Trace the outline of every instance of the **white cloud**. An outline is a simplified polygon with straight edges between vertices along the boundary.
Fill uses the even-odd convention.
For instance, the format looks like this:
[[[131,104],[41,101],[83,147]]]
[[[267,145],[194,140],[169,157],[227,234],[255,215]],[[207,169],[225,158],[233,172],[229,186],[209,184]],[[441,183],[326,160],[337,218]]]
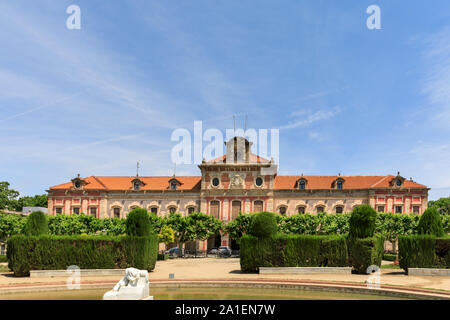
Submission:
[[[320,121],[324,121],[333,118],[342,112],[341,108],[338,105],[329,110],[319,110],[313,111],[310,109],[302,109],[292,112],[289,117],[293,120],[286,125],[279,127],[282,129],[289,129],[301,127],[305,127],[312,124]]]

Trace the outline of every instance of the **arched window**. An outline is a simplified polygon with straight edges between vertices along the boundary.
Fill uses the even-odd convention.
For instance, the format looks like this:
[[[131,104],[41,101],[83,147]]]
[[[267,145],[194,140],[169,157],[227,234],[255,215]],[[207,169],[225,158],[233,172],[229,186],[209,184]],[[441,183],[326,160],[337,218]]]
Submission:
[[[195,207],[191,207],[193,206],[187,208],[188,215],[190,215],[194,213],[195,209]]]
[[[306,206],[299,206],[297,209],[299,214],[305,214],[305,210],[306,212],[305,207]]]
[[[335,213],[343,213],[344,209],[344,207],[342,206],[336,206],[335,209]]]
[[[287,207],[285,206],[281,206],[279,209],[279,213],[282,215],[286,215],[287,209]]]
[[[323,206],[318,206],[316,207],[317,213],[323,213],[325,211],[325,207]]]
[[[170,208],[169,206],[169,213],[176,213],[177,212],[177,208],[175,206],[171,206]]]
[[[119,207],[114,207],[113,210],[113,217],[116,218],[120,218],[121,210],[121,208]]]
[[[150,208],[150,212],[153,214],[157,215],[158,211],[158,207],[153,206],[153,207]]]

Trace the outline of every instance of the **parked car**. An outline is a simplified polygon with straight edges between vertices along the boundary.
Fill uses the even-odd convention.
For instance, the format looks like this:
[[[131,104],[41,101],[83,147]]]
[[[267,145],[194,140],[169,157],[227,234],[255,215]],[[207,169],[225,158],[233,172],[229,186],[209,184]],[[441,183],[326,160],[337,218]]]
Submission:
[[[171,257],[177,257],[181,255],[181,249],[177,247],[174,247],[164,252],[167,254]]]
[[[227,246],[222,246],[218,248],[219,255],[223,257],[230,257],[231,255],[231,249]]]
[[[218,249],[216,248],[212,248],[209,252],[209,254],[214,255],[218,254]]]

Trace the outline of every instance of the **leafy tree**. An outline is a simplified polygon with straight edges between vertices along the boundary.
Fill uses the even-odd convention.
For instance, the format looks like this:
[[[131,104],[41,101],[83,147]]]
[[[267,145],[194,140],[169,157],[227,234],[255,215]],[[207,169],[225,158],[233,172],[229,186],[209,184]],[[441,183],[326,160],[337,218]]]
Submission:
[[[21,234],[23,231],[24,227],[26,223],[26,218],[23,217],[19,215],[13,214],[0,213],[0,241],[4,241],[8,239],[10,237],[14,235]]]
[[[239,213],[239,215],[233,220],[229,222],[225,225],[223,229],[225,233],[228,233],[231,239],[235,239],[238,243],[240,241],[239,240],[244,234],[248,233],[252,219],[254,215],[254,213],[246,214]]]
[[[426,210],[422,215],[419,222],[418,229],[419,234],[427,234],[434,235],[438,237],[444,236],[445,234],[442,223],[440,215],[438,211],[435,207],[431,207]]]
[[[167,245],[172,242],[174,242],[174,231],[170,226],[166,225],[162,227],[158,235],[159,241],[159,242],[164,243]]]
[[[165,221],[165,225],[171,226],[174,231],[174,235],[175,241],[178,247],[182,244],[190,240],[189,237],[188,231],[189,223],[187,219],[180,214],[178,213],[170,213],[168,217],[167,217]]]
[[[439,200],[433,201],[429,201],[428,206],[429,208],[433,207],[437,209],[441,215],[449,215],[450,213],[450,197],[447,198],[440,198]]]
[[[210,236],[215,234],[221,230],[223,226],[221,221],[217,219],[212,216],[201,213],[194,213],[190,215],[183,218],[187,221],[188,230],[186,235],[191,241],[202,240],[207,240]]]
[[[20,197],[19,199],[11,201],[11,208],[12,208],[16,211],[22,212],[20,211],[22,211],[24,207],[47,207],[48,205],[48,198],[47,194],[43,194],[43,195],[28,196]]]
[[[15,204],[17,200],[16,198],[19,196],[19,192],[15,190],[9,188],[10,185],[9,182],[3,181],[4,182],[0,182],[0,209],[6,209],[7,207],[10,209],[14,209]]]

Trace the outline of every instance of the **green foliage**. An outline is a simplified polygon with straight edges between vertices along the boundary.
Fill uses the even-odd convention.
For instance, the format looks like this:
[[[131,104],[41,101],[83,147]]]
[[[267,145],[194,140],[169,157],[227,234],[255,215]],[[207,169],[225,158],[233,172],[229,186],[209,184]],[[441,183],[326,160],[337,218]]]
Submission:
[[[417,268],[421,267],[426,268],[430,268],[436,265],[436,257],[435,253],[436,243],[435,237],[431,235],[412,235],[408,236],[399,236],[399,261],[400,267],[407,272],[409,268]]]
[[[26,223],[26,218],[23,217],[18,215],[12,214],[0,213],[0,240],[3,241],[12,236],[21,233]]]
[[[168,260],[169,258],[169,254],[162,253],[158,253],[157,258],[158,261]]]
[[[397,255],[395,254],[383,254],[383,260],[390,261],[396,261],[397,259]]]
[[[154,269],[157,255],[158,243],[156,235],[152,235],[148,237],[119,237],[97,236],[31,236],[17,235],[8,239],[7,246],[8,267],[15,272],[15,276],[28,276],[30,270],[64,270],[71,265],[76,265],[82,269],[108,269],[133,267],[150,271]]]
[[[7,256],[5,255],[0,255],[0,263],[8,262],[7,261]]]
[[[324,236],[276,234],[270,237],[260,238],[250,235],[245,235],[241,238],[240,247],[240,256],[241,270],[247,272],[255,272],[259,270],[259,267],[285,267],[348,266],[347,246],[345,236]]]
[[[367,274],[367,268],[372,265],[381,266],[382,259],[384,250],[384,236],[373,236],[375,237],[359,238],[348,238],[349,260],[351,265],[356,273]]]
[[[48,219],[46,215],[42,212],[41,211],[37,211],[32,213],[27,217],[27,220],[24,229],[24,234],[31,236],[36,236],[48,234]]]
[[[174,242],[174,230],[169,226],[167,225],[162,227],[158,235],[159,242],[162,243],[168,244],[172,242]]]
[[[438,211],[435,207],[431,207],[426,210],[422,215],[419,222],[418,229],[418,234],[427,234],[434,235],[438,237],[444,236],[445,234],[441,219],[441,216]]]
[[[376,211],[369,205],[362,205],[355,207],[351,214],[349,221],[349,237],[354,238],[365,238],[374,236],[375,227],[375,223],[377,216]]]
[[[251,222],[254,215],[254,213],[242,214],[244,213],[239,213],[239,215],[233,220],[229,222],[225,225],[223,229],[225,233],[229,235],[231,239],[235,239],[239,242],[241,237],[249,232]]]
[[[32,197],[28,196],[20,197],[19,199],[19,192],[13,189],[8,188],[10,186],[9,182],[4,181],[0,183],[0,209],[6,209],[14,211],[22,211],[22,207],[47,207],[48,201],[47,194],[40,195],[36,195]]]
[[[250,234],[258,238],[266,238],[272,236],[278,232],[278,228],[276,214],[269,212],[262,212],[255,214],[251,221],[249,233]]]
[[[147,210],[141,208],[137,208],[129,212],[126,219],[126,231],[127,235],[132,236],[144,237],[148,236],[153,232],[149,215]]]
[[[19,196],[19,192],[15,190],[9,188],[10,185],[9,182],[3,181],[1,182],[0,183],[0,209],[5,209],[8,207],[9,211],[10,210],[14,209],[14,205],[17,197]]]
[[[429,201],[428,206],[429,208],[433,207],[436,208],[441,215],[450,215],[450,197],[446,198],[440,198],[439,200],[433,201]]]

